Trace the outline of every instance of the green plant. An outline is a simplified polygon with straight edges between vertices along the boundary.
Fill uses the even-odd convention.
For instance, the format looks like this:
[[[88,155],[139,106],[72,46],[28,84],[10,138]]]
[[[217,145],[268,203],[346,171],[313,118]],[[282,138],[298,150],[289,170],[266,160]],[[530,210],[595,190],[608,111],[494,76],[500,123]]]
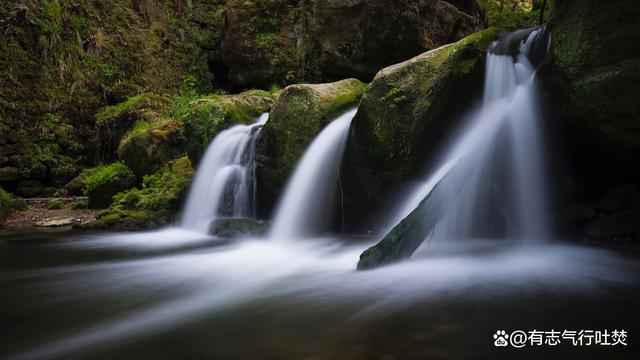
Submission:
[[[49,210],[62,209],[64,206],[64,202],[60,199],[51,199],[53,200],[49,200],[46,204],[46,208]]]
[[[387,83],[388,89],[384,96],[383,96],[377,100],[381,103],[387,102],[389,107],[393,109],[400,105],[408,100],[402,89],[398,88],[394,82]]]

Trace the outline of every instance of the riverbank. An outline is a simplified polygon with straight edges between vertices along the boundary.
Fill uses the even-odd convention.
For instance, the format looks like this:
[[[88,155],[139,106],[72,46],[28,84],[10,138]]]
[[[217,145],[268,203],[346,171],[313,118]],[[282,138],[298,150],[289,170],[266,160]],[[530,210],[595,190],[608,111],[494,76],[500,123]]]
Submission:
[[[86,198],[80,197],[74,197],[62,198],[58,198],[40,198],[26,199],[24,209],[19,211],[17,210],[12,211],[2,224],[3,230],[28,230],[49,229],[53,228],[62,229],[70,229],[75,226],[83,225],[96,219],[97,210],[86,208]]]

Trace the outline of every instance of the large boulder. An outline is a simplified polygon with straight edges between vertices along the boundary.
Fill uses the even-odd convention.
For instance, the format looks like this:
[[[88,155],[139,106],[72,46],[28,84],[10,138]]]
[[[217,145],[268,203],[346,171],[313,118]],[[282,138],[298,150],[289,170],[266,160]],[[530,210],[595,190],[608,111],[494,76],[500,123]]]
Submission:
[[[405,179],[422,166],[434,155],[446,136],[462,117],[461,111],[470,109],[473,99],[480,95],[483,78],[485,51],[496,36],[496,31],[488,29],[465,38],[457,42],[425,53],[406,61],[381,70],[367,89],[352,124],[343,166],[344,209],[348,224],[358,227],[367,224],[357,224],[379,203],[400,181]]]
[[[296,81],[323,81],[354,77],[366,80],[371,79],[379,69],[458,39],[485,28],[487,23],[483,11],[476,0],[403,0],[390,2],[382,0],[322,0],[302,1],[280,0],[227,1],[222,28],[221,52],[212,52],[210,60],[222,73],[216,75],[220,78],[225,78],[231,87],[242,88],[254,86],[265,87],[271,84],[289,84]]]
[[[258,146],[258,159],[257,174],[259,185],[259,195],[264,209],[270,209],[274,204],[301,156],[319,132],[338,115],[348,109],[357,105],[367,85],[355,79],[346,79],[337,82],[324,84],[299,84],[289,86],[282,91],[275,102],[267,122],[262,131]]]
[[[573,183],[586,184],[580,190],[575,187],[562,187],[562,193],[569,193],[571,202],[588,204],[601,211],[610,206],[606,204],[616,199],[611,197],[602,204],[596,203],[608,189],[626,184],[640,184],[640,77],[640,33],[637,25],[640,9],[636,1],[628,0],[605,2],[594,0],[579,1],[556,1],[552,12],[549,26],[552,34],[551,51],[548,60],[539,71],[547,97],[556,117],[550,123],[564,151],[558,153],[556,157],[563,157],[572,166],[559,166],[562,175],[571,178]],[[587,237],[595,237],[595,224],[588,229]],[[572,235],[585,234],[582,228],[578,227],[572,229]],[[599,232],[601,238],[610,232]],[[607,227],[611,228],[612,221],[607,221]],[[597,223],[604,224],[605,220],[601,218]]]
[[[183,104],[173,105],[176,109],[171,116],[147,122],[141,122],[128,133],[121,141],[118,148],[118,157],[128,165],[138,177],[158,171],[165,164],[185,154],[189,155],[193,163],[197,163],[205,151],[208,144],[220,131],[234,124],[251,122],[262,113],[270,110],[273,101],[271,94],[265,91],[249,91],[236,95],[213,95],[202,98],[194,99]]]

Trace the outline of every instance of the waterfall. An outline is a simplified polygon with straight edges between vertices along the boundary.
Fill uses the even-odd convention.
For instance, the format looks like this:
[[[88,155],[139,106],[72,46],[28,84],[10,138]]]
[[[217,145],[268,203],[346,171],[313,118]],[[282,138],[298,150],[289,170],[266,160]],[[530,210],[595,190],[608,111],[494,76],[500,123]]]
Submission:
[[[220,216],[245,217],[255,217],[256,182],[255,177],[255,152],[256,142],[261,129],[268,119],[268,113],[264,113],[252,125],[237,125],[219,133],[211,143],[199,165],[196,177],[191,187],[181,223],[182,227],[204,233],[208,232],[211,221]]]
[[[272,230],[270,234],[272,238],[285,239],[310,235],[323,229],[329,220],[335,203],[335,192],[338,182],[339,173],[350,124],[357,109],[353,109],[341,115],[324,128],[305,152],[288,184],[277,210]]]
[[[534,239],[545,239],[551,235],[548,213],[549,209],[540,115],[538,111],[534,64],[540,61],[540,47],[548,49],[549,37],[545,28],[541,27],[519,32],[514,36],[508,35],[493,44],[487,55],[483,104],[469,118],[467,126],[456,139],[439,166],[421,185],[417,186],[386,229],[386,233],[416,208],[429,195],[427,212],[431,221],[428,239],[456,239],[480,237]],[[509,54],[506,50],[516,48],[515,54]],[[514,46],[508,41],[519,41]]]

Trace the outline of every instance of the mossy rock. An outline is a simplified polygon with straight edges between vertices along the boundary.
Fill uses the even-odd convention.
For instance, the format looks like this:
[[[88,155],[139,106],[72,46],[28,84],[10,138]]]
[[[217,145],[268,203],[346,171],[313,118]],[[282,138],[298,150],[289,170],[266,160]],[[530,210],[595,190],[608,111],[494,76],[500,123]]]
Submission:
[[[498,34],[494,29],[488,29],[467,37],[459,41],[422,54],[404,62],[385,68],[378,73],[367,89],[353,121],[348,141],[343,170],[343,185],[345,196],[344,209],[347,223],[358,227],[360,219],[366,218],[380,201],[393,190],[395,185],[404,180],[430,161],[446,138],[463,118],[461,111],[468,110],[481,93],[486,50]]]
[[[583,1],[555,1],[549,26],[552,34],[551,51],[549,59],[539,71],[546,94],[558,118],[553,123],[553,130],[559,133],[572,163],[572,175],[588,179],[594,183],[603,183],[607,186],[640,181],[640,78],[640,32],[637,25],[640,9],[636,0],[623,0],[608,2],[587,0]]]
[[[337,82],[322,84],[297,84],[286,87],[280,94],[274,104],[268,120],[262,131],[258,147],[258,176],[260,189],[259,193],[265,208],[270,208],[276,200],[299,159],[318,133],[331,121],[338,115],[352,107],[357,106],[367,85],[355,79],[346,79]]]
[[[84,190],[89,198],[88,207],[94,209],[108,207],[111,203],[114,195],[120,192],[130,188],[135,185],[136,178],[132,171],[122,162],[116,162],[109,165],[88,169],[83,171],[84,182]]]
[[[95,228],[113,228],[125,230],[133,230],[150,228],[169,223],[175,220],[185,198],[195,172],[188,157],[184,156],[167,164],[159,171],[151,175],[145,176],[141,187],[132,189],[119,193],[113,197],[113,202],[109,208],[97,215],[97,219],[87,226]]]
[[[125,136],[118,147],[118,157],[123,161],[140,177],[157,171],[168,162],[185,154],[189,155],[193,163],[197,163],[205,151],[210,141],[222,130],[234,124],[250,122],[264,112],[268,112],[273,101],[271,94],[263,91],[250,91],[235,95],[213,95],[202,98],[194,98],[178,99],[174,105],[174,110],[170,117],[158,120],[153,123],[140,123]]]
[[[117,146],[124,135],[138,122],[152,122],[164,115],[170,110],[170,100],[168,97],[159,95],[152,93],[146,93],[129,98],[123,102],[116,105],[106,107],[96,114],[97,137],[96,142],[98,146],[99,155],[102,159],[109,160],[115,158]]]

